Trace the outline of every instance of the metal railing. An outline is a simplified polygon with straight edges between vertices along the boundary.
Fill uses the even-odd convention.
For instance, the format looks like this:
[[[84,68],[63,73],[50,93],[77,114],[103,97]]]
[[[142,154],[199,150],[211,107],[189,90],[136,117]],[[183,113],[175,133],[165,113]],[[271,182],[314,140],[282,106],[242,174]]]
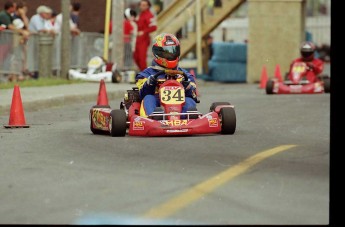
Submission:
[[[5,74],[15,74],[19,75],[22,74],[24,70],[35,71],[39,71],[39,61],[41,36],[40,34],[31,34],[27,42],[25,43],[21,43],[21,36],[18,34],[8,30],[0,31],[0,78]],[[104,35],[100,33],[83,32],[79,35],[71,38],[71,68],[86,68],[89,60],[94,56],[103,56],[103,49]],[[60,61],[61,50],[60,52],[61,38],[59,34],[52,39],[51,62],[52,70],[60,70]]]

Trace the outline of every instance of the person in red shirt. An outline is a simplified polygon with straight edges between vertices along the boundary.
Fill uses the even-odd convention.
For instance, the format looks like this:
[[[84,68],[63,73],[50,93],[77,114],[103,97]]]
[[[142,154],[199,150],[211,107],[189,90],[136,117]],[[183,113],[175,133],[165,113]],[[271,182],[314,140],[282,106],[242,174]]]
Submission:
[[[137,65],[140,70],[141,71],[147,68],[147,52],[151,42],[150,33],[156,31],[157,29],[156,21],[156,17],[154,16],[150,10],[151,4],[149,0],[141,0],[139,4],[140,10],[139,19],[138,17],[137,24],[138,30],[137,35],[135,52],[134,53],[134,59]]]
[[[291,79],[292,73],[291,74],[292,68],[294,63],[298,62],[302,62],[306,63],[308,70],[306,74],[306,79],[313,83],[317,81],[318,81],[318,76],[322,73],[324,66],[324,62],[314,56],[315,54],[316,47],[313,42],[307,41],[309,42],[303,42],[300,48],[301,57],[296,59],[292,62],[290,66],[290,70],[288,75],[288,79]]]

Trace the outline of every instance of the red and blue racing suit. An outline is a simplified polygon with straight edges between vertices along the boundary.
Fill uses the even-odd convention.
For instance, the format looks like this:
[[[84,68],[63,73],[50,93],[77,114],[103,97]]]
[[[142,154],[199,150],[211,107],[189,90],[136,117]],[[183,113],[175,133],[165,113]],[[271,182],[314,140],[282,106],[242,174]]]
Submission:
[[[158,86],[153,86],[147,83],[150,76],[155,74],[164,68],[159,67],[153,60],[152,65],[154,67],[149,67],[144,70],[140,72],[136,75],[136,84],[139,90],[139,95],[142,100],[140,110],[140,116],[146,117],[154,111],[156,107],[160,106],[159,96],[158,91]],[[196,86],[195,81],[193,75],[184,69],[178,67],[174,70],[179,70],[184,72],[188,76],[190,83],[185,89],[185,97],[186,95],[185,103],[182,109],[182,113],[186,113],[189,109],[196,106]],[[157,77],[158,80],[165,79],[166,74],[163,74]],[[184,77],[176,79],[180,82]],[[159,69],[153,68],[158,66]],[[181,116],[181,118],[185,118],[185,116]]]

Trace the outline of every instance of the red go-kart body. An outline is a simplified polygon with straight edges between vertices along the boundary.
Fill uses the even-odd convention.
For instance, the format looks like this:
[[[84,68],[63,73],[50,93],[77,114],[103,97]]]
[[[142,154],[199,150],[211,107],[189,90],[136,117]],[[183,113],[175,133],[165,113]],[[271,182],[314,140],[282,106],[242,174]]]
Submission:
[[[90,111],[91,131],[95,134],[109,134],[112,136],[125,136],[127,132],[129,136],[166,136],[189,135],[217,133],[228,134],[234,134],[236,127],[236,118],[234,106],[227,102],[215,102],[211,105],[209,113],[203,114],[196,110],[190,110],[186,113],[182,113],[182,108],[185,102],[185,97],[184,88],[181,83],[177,81],[175,76],[169,76],[169,78],[159,86],[159,94],[161,106],[150,115],[146,117],[139,115],[141,102],[139,98],[139,92],[137,88],[129,90],[120,106],[120,109],[114,110],[106,106],[94,106]],[[166,70],[162,72],[173,74],[183,74],[183,72],[174,70]]]
[[[287,74],[287,78],[283,81],[281,81],[277,78],[274,78],[267,81],[266,86],[266,94],[311,94],[330,93],[330,78],[327,76],[322,77],[318,77],[317,82],[311,82],[306,79],[306,73],[310,70],[307,65],[303,62],[296,62],[292,67],[291,71]]]

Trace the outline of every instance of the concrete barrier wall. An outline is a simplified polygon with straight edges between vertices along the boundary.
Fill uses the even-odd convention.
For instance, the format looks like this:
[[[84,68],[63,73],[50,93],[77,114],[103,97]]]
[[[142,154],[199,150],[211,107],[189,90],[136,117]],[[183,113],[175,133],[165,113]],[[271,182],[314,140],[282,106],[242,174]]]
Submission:
[[[248,10],[249,18],[249,34],[247,74],[247,82],[250,83],[259,82],[263,65],[266,65],[269,76],[273,76],[274,70],[276,65],[279,64],[282,73],[286,72],[292,60],[298,56],[299,56],[299,48],[301,43],[305,37],[305,21],[304,4],[302,0],[249,0]]]

